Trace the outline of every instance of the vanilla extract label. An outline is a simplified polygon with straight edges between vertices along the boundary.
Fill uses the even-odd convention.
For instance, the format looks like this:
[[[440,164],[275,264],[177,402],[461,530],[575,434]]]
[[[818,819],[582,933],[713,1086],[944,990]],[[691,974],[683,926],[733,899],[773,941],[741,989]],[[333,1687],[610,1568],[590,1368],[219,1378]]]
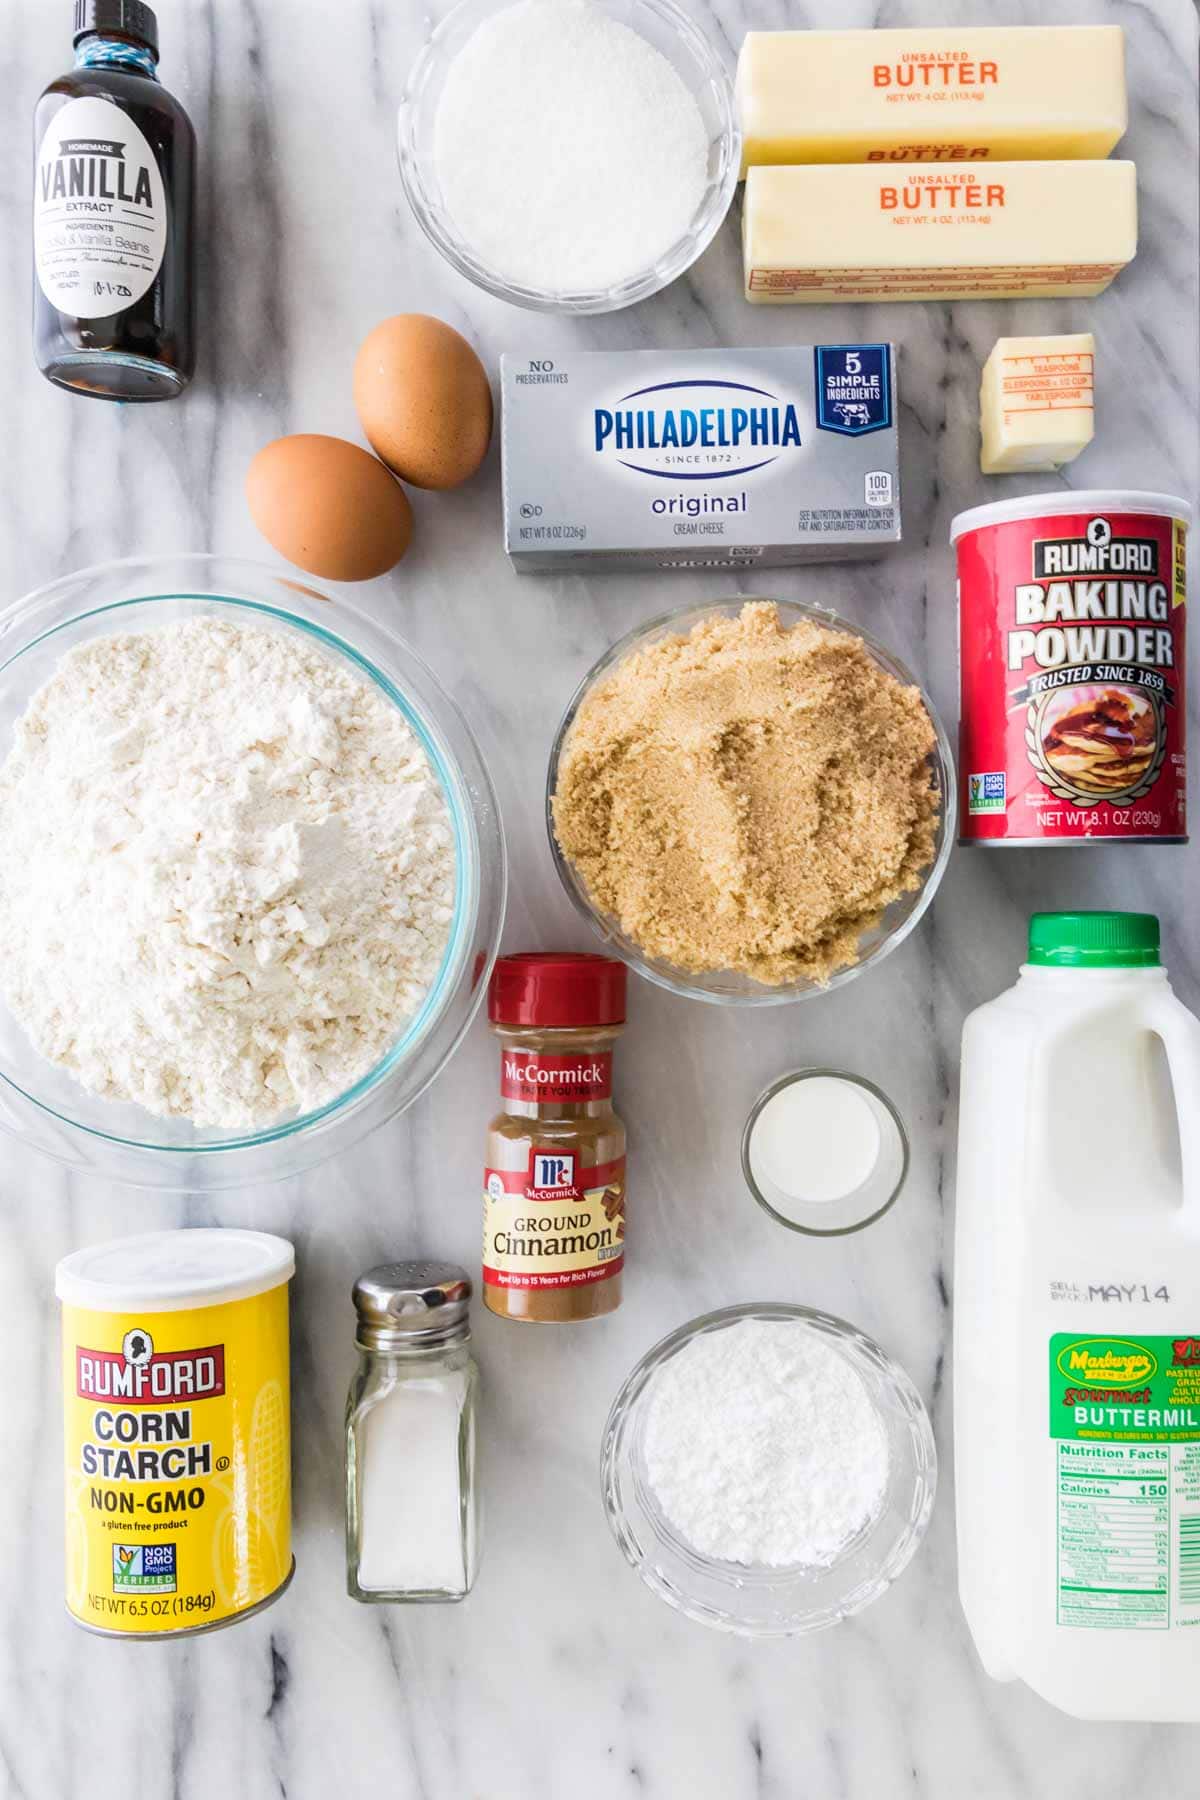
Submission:
[[[48,301],[65,314],[81,319],[107,317],[126,311],[144,296],[157,277],[166,250],[168,221],[164,183],[152,148],[136,122],[110,100],[90,96],[69,100],[53,117],[38,148],[34,195],[34,234],[37,280]]]
[[[62,140],[55,157],[44,159],[39,170],[41,203],[46,206],[52,200],[114,200],[131,207],[152,208],[153,200],[149,169],[145,164],[132,168],[124,162],[125,145],[118,141],[75,139]]]

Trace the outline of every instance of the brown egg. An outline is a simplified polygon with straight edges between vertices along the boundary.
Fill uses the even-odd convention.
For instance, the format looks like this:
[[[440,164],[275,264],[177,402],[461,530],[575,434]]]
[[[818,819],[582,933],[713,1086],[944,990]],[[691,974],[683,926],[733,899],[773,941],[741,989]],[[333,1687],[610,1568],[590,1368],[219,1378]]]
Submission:
[[[452,489],[475,474],[487,451],[492,429],[492,397],[484,366],[464,337],[443,322],[427,315],[405,314],[384,321],[369,334],[357,355],[354,371],[354,398],[364,430],[375,451],[394,472],[413,485],[429,489]]]
[[[406,554],[411,538],[413,522],[408,495],[383,465],[363,449],[347,441],[325,435],[299,434],[274,440],[255,456],[246,475],[246,497],[257,528],[281,556],[312,575],[340,581],[367,580],[386,573]]]

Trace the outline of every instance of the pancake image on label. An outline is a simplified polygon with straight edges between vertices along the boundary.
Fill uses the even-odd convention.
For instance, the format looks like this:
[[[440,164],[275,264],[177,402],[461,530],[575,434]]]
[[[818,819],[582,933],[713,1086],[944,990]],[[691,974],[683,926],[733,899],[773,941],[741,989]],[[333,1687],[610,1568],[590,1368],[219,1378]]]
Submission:
[[[1062,781],[1086,794],[1116,795],[1136,786],[1148,774],[1155,760],[1159,742],[1158,713],[1150,696],[1128,688],[1087,687],[1070,689],[1047,704],[1041,723],[1042,751],[1050,768]]]

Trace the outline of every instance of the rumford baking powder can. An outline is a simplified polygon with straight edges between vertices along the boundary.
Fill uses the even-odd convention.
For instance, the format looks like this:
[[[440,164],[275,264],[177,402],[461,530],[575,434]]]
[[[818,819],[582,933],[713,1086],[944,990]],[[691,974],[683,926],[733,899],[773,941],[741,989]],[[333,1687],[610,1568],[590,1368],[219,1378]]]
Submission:
[[[281,1594],[291,1577],[288,1283],[294,1271],[294,1248],[280,1237],[227,1229],[184,1229],[124,1238],[77,1251],[58,1264],[55,1287],[61,1303],[65,1424],[65,1587],[68,1612],[89,1629],[119,1637],[166,1637],[213,1629],[254,1612]]]
[[[955,517],[950,532],[957,553],[959,602],[961,842],[1014,845],[1125,840],[1186,842],[1185,684],[1186,536],[1192,515],[1186,501],[1132,490],[1043,494],[979,507]]]

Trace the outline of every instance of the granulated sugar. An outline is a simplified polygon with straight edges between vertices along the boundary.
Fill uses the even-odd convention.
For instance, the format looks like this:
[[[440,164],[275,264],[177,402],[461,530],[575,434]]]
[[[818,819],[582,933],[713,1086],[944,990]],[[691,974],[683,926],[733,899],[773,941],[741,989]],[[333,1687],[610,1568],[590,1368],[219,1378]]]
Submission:
[[[38,1050],[94,1093],[216,1128],[258,1126],[335,1099],[381,1059],[436,978],[448,937],[456,880],[453,834],[442,787],[401,711],[372,683],[297,635],[201,617],[144,632],[96,639],[69,652],[19,720],[0,777],[0,981],[7,1004]]]
[[[434,136],[436,169],[446,207],[461,234],[482,261],[510,281],[547,289],[593,289],[621,282],[647,268],[685,233],[706,188],[707,134],[698,105],[669,60],[642,36],[582,0],[520,0],[480,25],[450,66],[438,108]]]
[[[645,1464],[650,1485],[667,1520],[694,1549],[713,1559],[743,1564],[827,1566],[880,1509],[889,1472],[887,1444],[879,1416],[858,1373],[827,1341],[800,1321],[747,1319],[697,1336],[657,1371],[649,1397],[644,1439]]]

